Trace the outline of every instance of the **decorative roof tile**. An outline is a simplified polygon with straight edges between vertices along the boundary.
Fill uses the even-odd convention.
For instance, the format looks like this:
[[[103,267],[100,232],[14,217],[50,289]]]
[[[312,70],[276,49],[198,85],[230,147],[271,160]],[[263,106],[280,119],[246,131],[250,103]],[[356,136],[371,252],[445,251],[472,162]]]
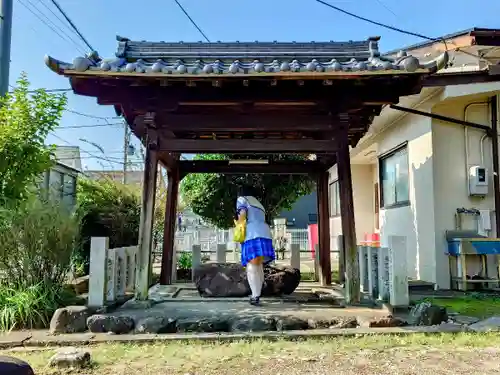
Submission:
[[[65,63],[46,55],[45,61],[48,67],[59,74],[83,73],[100,74],[127,73],[141,73],[153,75],[229,75],[266,74],[275,75],[297,73],[324,73],[328,74],[384,72],[392,72],[397,71],[409,73],[423,71],[434,72],[444,67],[448,61],[447,52],[435,59],[424,63],[402,51],[394,58],[381,55],[378,48],[378,37],[370,38],[366,41],[348,42],[319,42],[299,43],[295,42],[213,43],[200,43],[135,42],[118,36],[118,50],[114,59],[101,59],[95,51],[84,57],[76,57],[72,63]]]

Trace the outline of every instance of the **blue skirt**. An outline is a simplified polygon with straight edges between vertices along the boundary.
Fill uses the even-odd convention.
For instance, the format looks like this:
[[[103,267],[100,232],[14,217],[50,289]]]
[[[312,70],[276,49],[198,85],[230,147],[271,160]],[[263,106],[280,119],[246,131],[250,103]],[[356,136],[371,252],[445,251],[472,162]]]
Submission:
[[[243,266],[246,266],[249,262],[257,257],[264,257],[264,264],[270,263],[275,260],[275,252],[274,252],[272,240],[267,238],[256,238],[243,242],[241,246],[241,262]]]

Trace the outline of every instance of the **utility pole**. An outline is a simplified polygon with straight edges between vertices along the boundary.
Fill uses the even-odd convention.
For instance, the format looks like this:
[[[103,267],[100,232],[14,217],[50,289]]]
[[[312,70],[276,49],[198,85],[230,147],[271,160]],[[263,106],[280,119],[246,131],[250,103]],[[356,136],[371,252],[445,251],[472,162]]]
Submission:
[[[127,171],[128,158],[129,146],[129,137],[128,126],[126,122],[124,120],[124,138],[123,159],[123,184],[125,185],[127,182],[127,175],[126,177]]]
[[[13,0],[0,0],[0,96],[2,97],[8,92],[9,80],[10,58],[12,27],[13,5]]]

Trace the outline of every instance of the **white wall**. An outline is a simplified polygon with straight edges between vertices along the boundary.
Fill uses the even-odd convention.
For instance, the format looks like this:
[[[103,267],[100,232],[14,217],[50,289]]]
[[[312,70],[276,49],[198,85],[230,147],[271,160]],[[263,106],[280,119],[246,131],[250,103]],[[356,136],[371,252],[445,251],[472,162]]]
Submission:
[[[434,198],[432,193],[434,184],[432,169],[433,158],[432,143],[431,120],[425,117],[416,115],[407,115],[392,127],[377,137],[378,157],[407,142],[409,169],[409,191],[410,205],[401,207],[387,208],[380,208],[380,233],[382,246],[388,246],[388,236],[393,235],[405,236],[407,241],[407,271],[409,277],[432,282],[436,281],[434,227]],[[432,104],[432,99],[418,109],[426,111]]]
[[[359,165],[353,164],[351,167],[353,189],[354,211],[356,227],[356,236],[358,242],[363,239],[365,233],[369,233],[373,232],[374,222],[374,196],[373,165]],[[332,241],[332,249],[337,249],[337,244],[333,242],[338,235],[342,234],[341,217],[332,217],[330,220],[330,230]],[[330,174],[329,183],[335,182],[338,178],[336,165],[329,170]]]
[[[440,121],[433,120],[433,149],[435,157],[434,168],[435,189],[434,190],[436,218],[435,222],[436,264],[439,270],[437,282],[439,286],[445,288],[449,287],[449,274],[448,259],[444,252],[446,246],[445,231],[455,229],[455,215],[456,209],[461,207],[492,211],[492,217],[494,209],[491,143],[489,138],[484,139],[484,153],[483,160],[481,160],[480,143],[485,131],[468,128],[467,130],[462,126]],[[486,102],[488,97],[484,95],[448,99],[433,107],[433,111],[442,115],[490,126],[490,108]],[[469,197],[468,192],[468,167],[482,164],[489,169],[489,193],[485,198]],[[464,218],[462,229],[477,229],[474,217]],[[468,161],[466,164],[465,147],[465,135],[466,131],[468,143]],[[488,268],[494,271],[495,262],[492,258]],[[479,269],[468,269],[469,274],[479,271]],[[494,229],[494,219],[491,225]]]

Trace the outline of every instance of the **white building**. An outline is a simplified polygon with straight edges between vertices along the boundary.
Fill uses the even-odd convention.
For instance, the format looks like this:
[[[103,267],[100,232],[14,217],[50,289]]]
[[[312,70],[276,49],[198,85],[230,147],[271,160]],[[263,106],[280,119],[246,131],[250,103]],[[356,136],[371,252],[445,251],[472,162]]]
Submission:
[[[492,152],[492,141],[483,130],[436,119],[419,114],[412,114],[386,107],[374,121],[369,131],[351,152],[354,205],[357,240],[361,241],[366,233],[379,233],[382,246],[387,246],[388,235],[401,235],[407,238],[407,271],[410,278],[434,283],[438,288],[450,288],[450,272],[448,258],[445,254],[447,245],[445,231],[456,229],[455,215],[457,208],[474,208],[482,211],[483,219],[478,231],[496,238],[494,217],[495,205],[494,200]],[[398,106],[491,127],[492,109],[490,102],[495,95],[500,95],[500,82],[468,83],[455,86],[426,88],[418,95],[402,98]],[[489,39],[482,37],[486,34],[477,28],[446,37],[447,47],[455,50],[452,54],[453,67],[447,70],[477,71],[489,64],[498,64],[500,57],[500,44],[499,30],[490,30]],[[332,240],[341,233],[340,212],[336,165],[330,171],[330,225]],[[487,194],[483,197],[469,196],[469,169],[474,166],[486,167],[488,185]],[[406,48],[409,53],[419,57],[439,54],[445,47],[444,43],[431,42]],[[464,216],[461,229],[476,229],[478,216]],[[486,216],[491,217],[491,231],[488,225]],[[491,264],[490,268],[496,271],[496,264]]]

